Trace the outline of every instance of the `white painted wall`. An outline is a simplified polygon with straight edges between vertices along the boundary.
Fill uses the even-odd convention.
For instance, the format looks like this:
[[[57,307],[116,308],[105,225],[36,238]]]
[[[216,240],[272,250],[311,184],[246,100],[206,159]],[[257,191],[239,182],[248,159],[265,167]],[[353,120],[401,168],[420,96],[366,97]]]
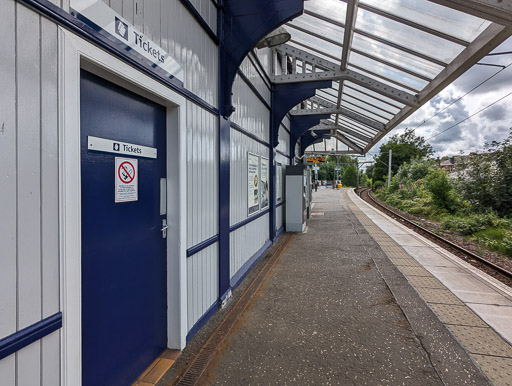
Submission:
[[[42,320],[60,310],[59,298],[58,169],[58,121],[57,26],[16,2],[2,0],[0,4],[1,15],[0,34],[5,40],[0,61],[0,164],[2,168],[0,175],[0,235],[1,252],[0,287],[0,339]],[[0,379],[13,381],[20,385],[60,384],[59,362],[60,352],[59,333],[54,333],[43,340],[35,342],[0,362]]]
[[[165,50],[182,65],[184,72],[184,86],[201,98],[214,106],[218,106],[218,49],[207,34],[195,20],[188,10],[178,0],[153,0],[149,1],[137,0],[104,0],[105,4],[109,4],[113,9]],[[198,10],[203,17],[207,16],[208,23],[216,32],[216,10],[212,2],[208,0],[196,0],[192,3],[200,4]]]
[[[187,259],[187,285],[188,303],[187,310],[188,330],[190,330],[206,311],[216,302],[218,297],[218,243],[216,243],[188,258]],[[216,275],[212,275],[213,272],[217,273]]]

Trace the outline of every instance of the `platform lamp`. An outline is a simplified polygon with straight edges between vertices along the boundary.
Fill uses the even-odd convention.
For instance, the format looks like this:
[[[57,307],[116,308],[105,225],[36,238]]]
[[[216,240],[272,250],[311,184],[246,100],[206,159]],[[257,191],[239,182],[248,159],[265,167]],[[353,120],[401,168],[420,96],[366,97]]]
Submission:
[[[257,43],[256,48],[260,49],[267,47],[274,47],[283,44],[287,42],[291,39],[291,35],[284,27],[280,27],[270,33]]]

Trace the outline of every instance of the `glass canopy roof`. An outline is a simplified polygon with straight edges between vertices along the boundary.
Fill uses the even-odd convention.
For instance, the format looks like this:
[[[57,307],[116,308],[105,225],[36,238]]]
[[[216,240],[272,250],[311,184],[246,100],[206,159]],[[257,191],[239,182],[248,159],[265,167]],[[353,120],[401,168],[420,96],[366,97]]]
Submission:
[[[508,9],[485,9],[486,0],[467,0],[465,5],[455,5],[448,0],[305,0],[304,14],[284,25],[292,37],[289,42],[274,49],[276,68],[275,83],[305,82],[319,80],[332,80],[332,87],[317,90],[315,97],[298,105],[291,111],[291,115],[331,114],[330,119],[321,121],[313,130],[330,129],[330,137],[309,147],[306,151],[316,153],[331,152],[361,154],[368,152],[377,141],[509,36],[512,17]],[[500,20],[500,12],[509,12]]]

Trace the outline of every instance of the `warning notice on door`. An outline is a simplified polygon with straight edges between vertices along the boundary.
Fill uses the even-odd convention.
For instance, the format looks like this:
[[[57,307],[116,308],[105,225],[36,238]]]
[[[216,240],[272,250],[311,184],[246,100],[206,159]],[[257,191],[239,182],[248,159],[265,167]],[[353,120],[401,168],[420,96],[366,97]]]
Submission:
[[[115,159],[115,202],[117,203],[121,202],[138,201],[138,163],[137,159],[133,159],[117,157]]]

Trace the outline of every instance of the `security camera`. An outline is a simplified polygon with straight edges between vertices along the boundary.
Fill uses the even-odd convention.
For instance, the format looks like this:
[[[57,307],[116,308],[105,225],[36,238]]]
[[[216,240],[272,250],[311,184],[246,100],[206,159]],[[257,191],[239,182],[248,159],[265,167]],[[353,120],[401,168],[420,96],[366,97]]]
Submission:
[[[311,136],[315,139],[318,138],[318,135],[313,131],[310,132]]]

